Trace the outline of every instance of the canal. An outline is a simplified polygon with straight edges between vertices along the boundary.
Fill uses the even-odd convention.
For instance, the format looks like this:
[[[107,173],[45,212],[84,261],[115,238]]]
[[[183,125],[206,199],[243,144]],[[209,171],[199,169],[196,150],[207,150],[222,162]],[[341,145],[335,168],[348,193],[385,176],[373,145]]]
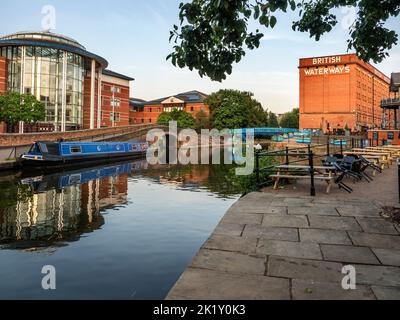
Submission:
[[[0,299],[163,299],[201,246],[209,236],[227,210],[240,196],[243,190],[229,179],[233,168],[227,165],[165,166],[148,166],[146,159],[58,173],[44,172],[21,173],[0,177]],[[42,290],[42,269],[45,265],[54,266],[56,271],[56,290]]]

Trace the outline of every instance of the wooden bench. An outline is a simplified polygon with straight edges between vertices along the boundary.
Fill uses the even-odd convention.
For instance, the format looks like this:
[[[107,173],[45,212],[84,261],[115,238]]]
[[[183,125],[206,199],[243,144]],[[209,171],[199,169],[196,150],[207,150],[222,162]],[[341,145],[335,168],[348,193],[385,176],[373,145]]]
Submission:
[[[280,180],[281,179],[297,180],[302,179],[311,179],[310,168],[309,166],[299,165],[282,165],[275,168],[278,170],[277,174],[271,175],[270,176],[275,182],[274,186],[274,190],[278,189]],[[330,194],[331,187],[336,178],[335,176],[336,172],[336,167],[315,166],[313,171],[317,171],[313,178],[316,180],[321,180],[327,182],[328,185],[325,193]],[[324,174],[319,171],[328,171]],[[307,171],[307,175],[303,174]],[[286,172],[283,175],[282,171]]]

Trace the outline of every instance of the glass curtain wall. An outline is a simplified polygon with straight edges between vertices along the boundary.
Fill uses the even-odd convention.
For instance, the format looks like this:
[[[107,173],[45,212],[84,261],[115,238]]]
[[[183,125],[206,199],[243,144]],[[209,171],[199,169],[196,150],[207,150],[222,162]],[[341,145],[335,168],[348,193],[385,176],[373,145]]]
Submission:
[[[45,122],[53,124],[57,130],[61,130],[63,97],[63,77],[65,71],[66,73],[65,100],[65,120],[67,129],[77,129],[81,127],[83,122],[83,103],[84,75],[85,69],[84,60],[81,56],[71,53],[65,52],[66,64],[64,64],[64,51],[50,48],[40,47],[31,47],[6,47],[0,48],[0,55],[8,59],[8,89],[13,91],[33,94],[36,98],[44,103],[46,107],[46,118]],[[24,68],[21,67],[24,60]]]

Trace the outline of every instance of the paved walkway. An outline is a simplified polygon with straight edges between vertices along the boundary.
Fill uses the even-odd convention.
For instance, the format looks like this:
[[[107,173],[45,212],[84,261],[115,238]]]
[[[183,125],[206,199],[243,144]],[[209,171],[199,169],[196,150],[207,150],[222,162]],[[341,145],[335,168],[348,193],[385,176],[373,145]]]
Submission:
[[[262,299],[400,299],[400,227],[380,216],[382,204],[393,204],[397,202],[397,189],[396,184],[397,170],[393,167],[377,177],[372,184],[358,183],[354,185],[355,193],[350,195],[336,189],[330,196],[321,193],[315,198],[307,196],[307,189],[303,190],[299,188],[274,192],[269,191],[249,194],[231,207],[206,243],[202,247],[169,294],[167,298],[171,300],[180,299],[225,299],[229,300]],[[344,275],[341,268],[346,265],[355,266],[357,286],[356,290],[344,290],[341,286]]]

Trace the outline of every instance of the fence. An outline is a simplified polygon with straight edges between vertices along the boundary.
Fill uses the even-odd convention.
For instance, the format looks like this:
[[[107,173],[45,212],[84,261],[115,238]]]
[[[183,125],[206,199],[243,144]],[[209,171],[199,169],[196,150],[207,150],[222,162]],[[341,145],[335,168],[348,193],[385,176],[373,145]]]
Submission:
[[[276,173],[276,166],[280,164],[290,165],[295,164],[306,164],[309,166],[309,170],[311,183],[310,192],[311,196],[316,196],[314,173],[315,161],[320,159],[321,161],[331,154],[339,154],[343,155],[344,152],[349,151],[355,148],[365,148],[367,145],[365,140],[361,138],[352,138],[337,140],[334,145],[329,137],[326,143],[322,144],[310,145],[306,147],[292,148],[287,147],[284,149],[268,152],[257,152],[255,156],[255,169],[257,188],[260,188],[268,184],[270,180],[262,182],[261,179],[261,174],[265,173],[269,174]],[[260,167],[261,159],[264,158],[281,158],[281,163],[262,168]]]

